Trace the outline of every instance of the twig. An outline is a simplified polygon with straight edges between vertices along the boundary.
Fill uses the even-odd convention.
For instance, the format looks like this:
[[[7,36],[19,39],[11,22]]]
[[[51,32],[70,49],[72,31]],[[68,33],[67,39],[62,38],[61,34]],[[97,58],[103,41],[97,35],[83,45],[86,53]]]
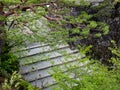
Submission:
[[[5,12],[4,16],[7,17],[15,13],[13,12],[15,11],[10,11],[6,13]]]
[[[62,16],[59,16],[55,18],[50,17],[47,15],[44,16],[44,17],[49,20],[54,21],[62,20]]]

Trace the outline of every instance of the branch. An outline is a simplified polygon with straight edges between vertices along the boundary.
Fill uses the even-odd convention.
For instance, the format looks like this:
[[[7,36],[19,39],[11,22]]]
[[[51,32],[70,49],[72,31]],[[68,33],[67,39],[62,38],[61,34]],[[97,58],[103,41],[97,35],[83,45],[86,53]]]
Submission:
[[[4,16],[7,17],[15,13],[13,12],[15,11],[10,11],[6,13],[5,12]]]
[[[62,20],[62,16],[59,16],[55,18],[50,17],[47,15],[44,16],[44,17],[49,20],[54,21]]]
[[[30,5],[28,6],[24,6],[20,8],[24,11],[28,9],[32,9],[32,11],[34,7],[42,6],[49,5],[52,3],[53,3],[57,2],[55,1],[47,3],[35,4]]]
[[[57,1],[52,1],[48,3],[46,3],[34,4],[26,6],[22,6],[21,4],[18,5],[13,8],[11,8],[11,10],[20,9],[24,11],[26,11],[28,9],[33,9],[31,8],[41,6],[50,5],[51,3],[55,3]]]
[[[40,4],[33,4],[32,6],[34,7],[39,6],[43,6],[48,5],[52,2],[48,3],[44,3]]]
[[[23,10],[21,11],[26,11],[28,9],[32,9],[30,10],[34,11],[33,8],[33,7],[40,6],[48,5],[50,3],[44,3],[40,4],[35,4],[27,6],[24,6],[18,5],[15,7],[11,9],[9,9],[11,10],[4,14],[5,17],[7,17],[13,14],[14,14],[14,10],[19,9]],[[3,9],[1,8],[0,8],[1,11]]]
[[[14,26],[14,22],[16,21],[13,20],[10,25],[8,29],[8,32],[11,28],[12,27]]]

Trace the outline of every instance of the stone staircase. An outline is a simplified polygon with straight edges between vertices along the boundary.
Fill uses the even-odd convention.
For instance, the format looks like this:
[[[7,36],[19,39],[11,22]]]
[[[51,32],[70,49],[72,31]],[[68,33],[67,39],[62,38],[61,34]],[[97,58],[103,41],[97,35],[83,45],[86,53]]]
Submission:
[[[21,55],[19,59],[20,63],[20,72],[25,80],[31,83],[31,84],[36,86],[42,88],[42,90],[51,90],[50,88],[58,84],[57,83],[53,78],[52,80],[52,69],[50,69],[54,67],[58,67],[62,68],[64,74],[68,70],[64,68],[64,65],[75,65],[79,63],[81,57],[82,59],[83,55],[82,55],[77,51],[79,50],[71,50],[67,44],[61,45],[57,45],[54,47],[49,46],[51,45],[43,44],[39,44],[35,45],[37,44],[30,46],[22,50],[18,53],[22,53],[22,57]],[[79,64],[80,66],[83,64]]]

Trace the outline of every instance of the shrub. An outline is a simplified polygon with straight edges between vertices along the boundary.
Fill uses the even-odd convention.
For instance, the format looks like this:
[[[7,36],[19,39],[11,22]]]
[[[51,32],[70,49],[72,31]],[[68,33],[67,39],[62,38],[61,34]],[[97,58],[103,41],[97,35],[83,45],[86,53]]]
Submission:
[[[5,79],[4,83],[2,85],[2,89],[5,90],[41,90],[37,88],[36,88],[29,83],[24,80],[23,80],[21,75],[15,71],[14,71],[10,78],[9,79]]]

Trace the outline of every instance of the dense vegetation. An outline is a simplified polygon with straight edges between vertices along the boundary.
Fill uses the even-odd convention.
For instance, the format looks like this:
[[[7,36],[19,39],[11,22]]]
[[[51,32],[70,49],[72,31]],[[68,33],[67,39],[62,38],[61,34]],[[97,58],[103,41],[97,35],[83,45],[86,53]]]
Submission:
[[[13,71],[19,71],[19,63],[17,59],[18,57],[12,52],[16,49],[18,49],[22,46],[26,46],[26,43],[37,42],[44,42],[56,44],[60,39],[64,42],[59,43],[68,42],[71,49],[77,48],[87,56],[80,60],[80,62],[89,61],[89,63],[81,68],[77,67],[79,66],[68,67],[69,71],[71,71],[64,75],[60,69],[53,68],[53,76],[61,87],[55,88],[58,90],[62,89],[63,90],[97,90],[95,89],[102,90],[119,90],[120,77],[120,61],[119,63],[120,55],[119,47],[120,45],[120,37],[119,39],[120,33],[120,0],[105,0],[98,5],[81,0],[53,0],[55,1],[47,0],[19,0],[15,1],[11,0],[2,0],[0,3],[0,76],[7,78],[8,76],[12,75],[11,78],[15,76],[15,80],[17,80],[19,84],[15,83],[10,84],[10,77],[3,85],[4,90],[13,88],[17,89],[30,90],[37,90],[22,79],[17,73]],[[42,17],[46,18],[48,21],[46,25],[52,30],[49,32],[47,38],[45,35],[39,34],[39,30],[43,30],[39,26],[36,21]],[[70,73],[76,73],[76,77],[72,79],[69,77]],[[25,30],[27,26],[31,30]],[[11,84],[19,85],[15,87],[15,86]],[[97,62],[97,60],[101,62]]]
[[[112,54],[108,47],[114,47],[112,43],[111,42],[113,39],[116,43],[118,47],[119,45],[119,35],[120,37],[119,28],[120,28],[119,25],[120,15],[119,10],[120,6],[119,3],[115,4],[114,4],[108,0],[103,1],[105,2],[100,3],[100,5],[95,6],[91,4],[84,6],[77,6],[69,8],[72,9],[71,14],[72,18],[69,19],[70,23],[69,23],[65,26],[67,30],[68,28],[69,30],[69,37],[71,40],[72,41],[68,41],[71,47],[71,48],[76,47],[78,47],[78,45],[83,46],[87,46],[92,45],[91,51],[87,53],[90,54],[92,58],[100,60],[103,63],[107,65],[112,64],[108,62],[110,61],[109,60],[112,56]],[[104,50],[106,51],[103,51]]]
[[[120,29],[120,25],[119,27],[120,21],[119,23],[120,19],[120,5],[119,3],[115,4],[111,3],[112,2],[105,0],[107,1],[102,2],[101,4],[97,6],[81,7],[75,7],[75,13],[76,11],[79,15],[83,11],[87,12],[90,16],[91,15],[93,16],[86,22],[84,22],[84,24],[87,24],[87,22],[91,21],[93,22],[90,22],[91,27],[90,27],[88,35],[85,38],[81,39],[76,40],[78,41],[73,41],[73,46],[82,45],[82,44],[87,45],[92,45],[93,47],[89,53],[90,54],[92,58],[100,60],[101,62],[107,65],[111,65],[112,63],[109,62],[109,59],[113,56],[111,50],[110,52],[109,47],[114,47],[112,43],[110,42],[113,40],[115,41],[117,46],[119,47],[120,41],[119,43],[120,39],[119,37],[120,35],[119,31]],[[79,34],[71,34],[71,36],[69,37],[73,37]],[[81,34],[78,35],[81,36]],[[105,24],[106,22],[106,26]],[[76,28],[75,26],[74,28]],[[109,28],[109,32],[108,30]]]

